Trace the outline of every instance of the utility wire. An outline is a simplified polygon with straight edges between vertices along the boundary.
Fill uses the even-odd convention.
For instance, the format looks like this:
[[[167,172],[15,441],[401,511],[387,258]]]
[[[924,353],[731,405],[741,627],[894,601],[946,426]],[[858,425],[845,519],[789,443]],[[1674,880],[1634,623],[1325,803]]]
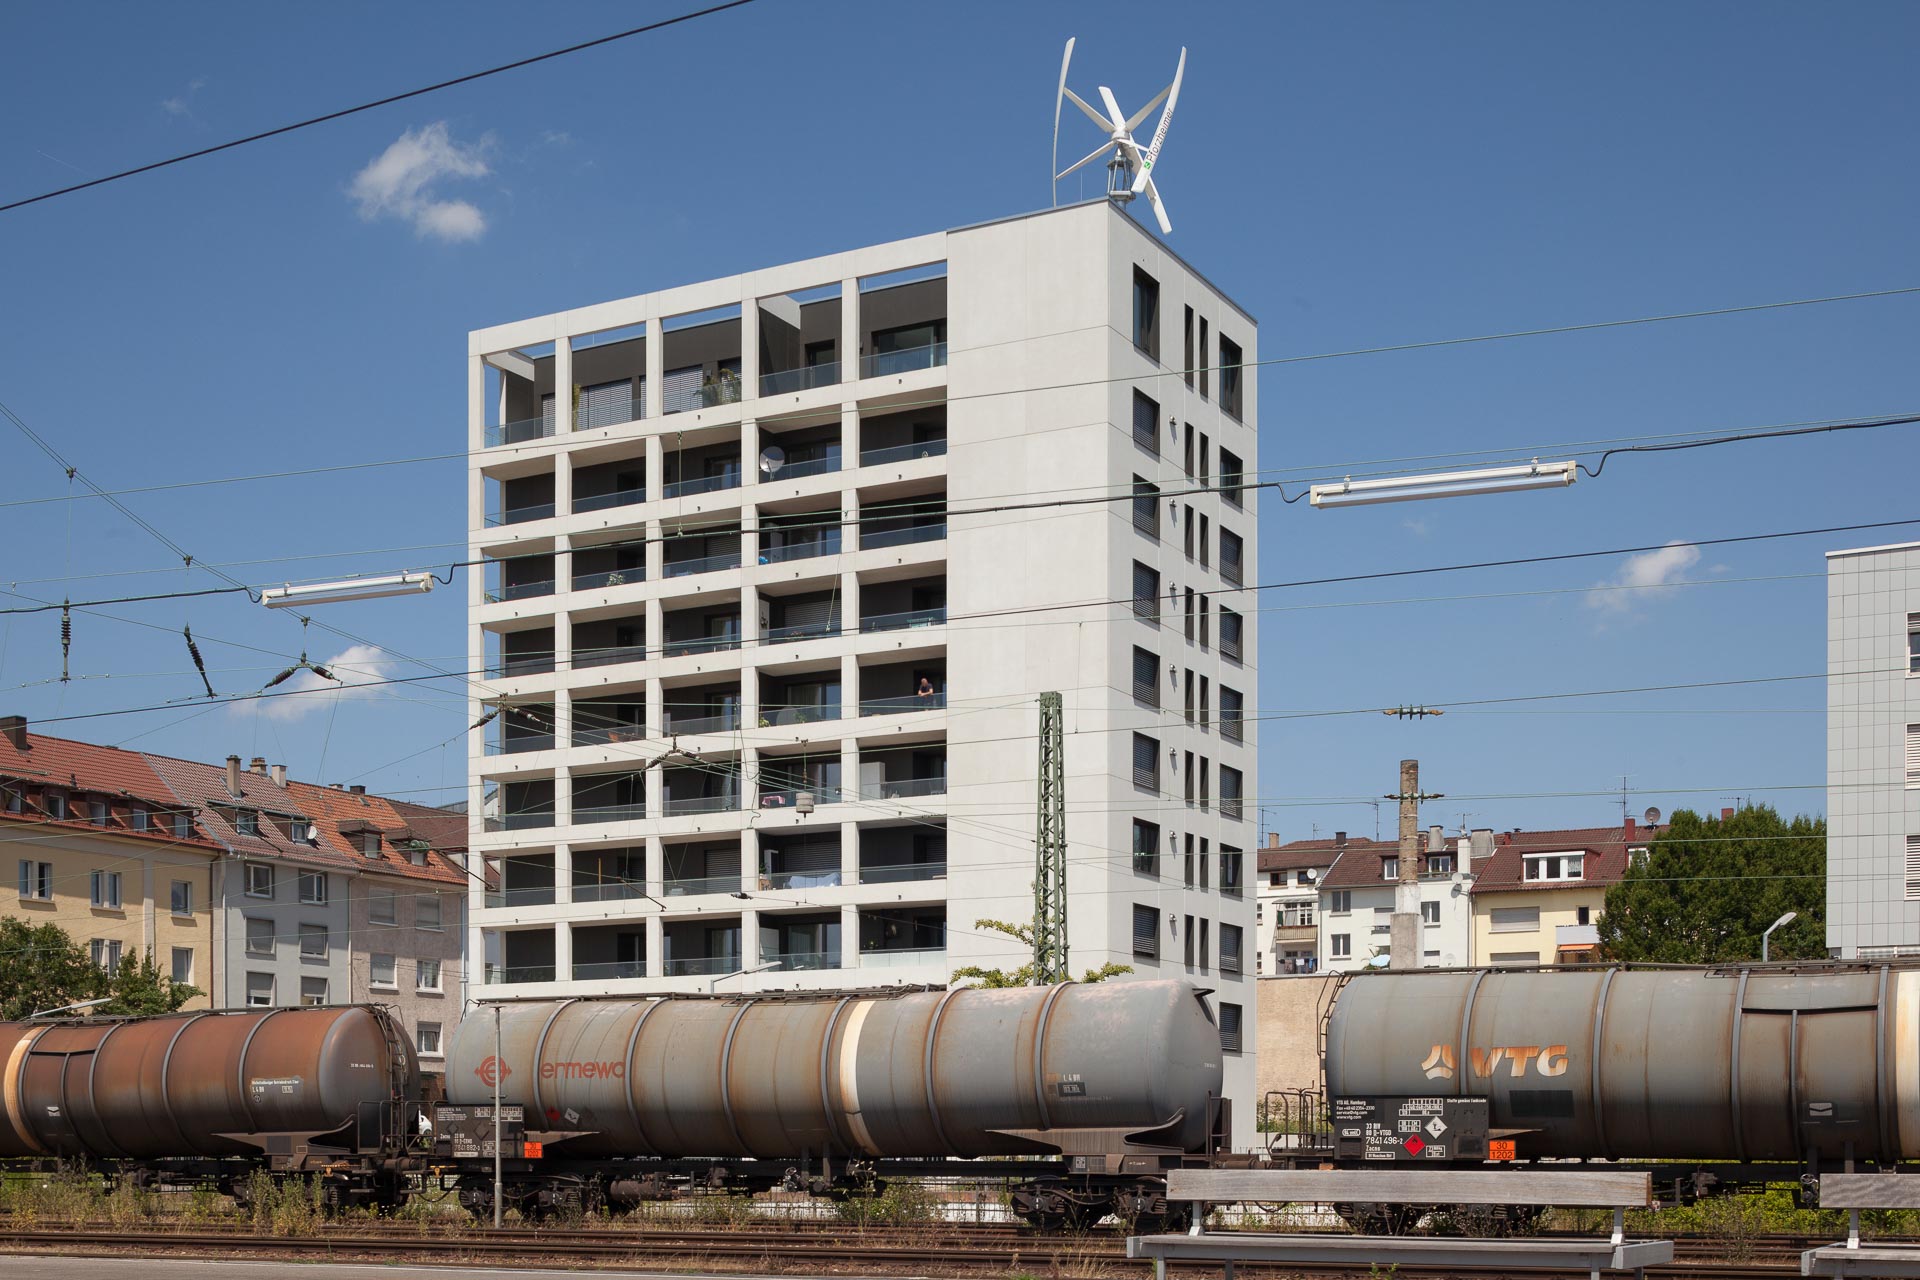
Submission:
[[[752,3],[752,0],[729,0],[709,7],[407,91],[143,165],[1,205],[1,213],[164,168],[439,91],[661,29]]]

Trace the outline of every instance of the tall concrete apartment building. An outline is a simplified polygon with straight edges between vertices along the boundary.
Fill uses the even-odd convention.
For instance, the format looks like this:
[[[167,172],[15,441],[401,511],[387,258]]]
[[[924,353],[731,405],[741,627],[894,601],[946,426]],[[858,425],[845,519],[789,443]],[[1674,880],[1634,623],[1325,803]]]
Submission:
[[[1119,210],[1101,201],[860,249],[478,330],[469,346],[470,545],[491,571],[470,595],[470,665],[488,670],[473,715],[496,714],[471,750],[469,809],[493,884],[475,887],[469,953],[487,960],[488,995],[527,996],[717,990],[720,994],[946,983],[957,966],[1021,964],[1020,944],[975,922],[1031,919],[1039,693],[1064,695],[1071,960],[1075,972],[1115,961],[1140,978],[1186,975],[1214,990],[1241,1141],[1253,1124],[1253,828],[1245,789],[1257,774],[1245,707],[1255,687],[1256,613],[1238,587],[1254,582],[1256,412],[1254,320]]]
[[[1868,959],[1920,955],[1920,542],[1835,552],[1828,553],[1827,862],[1827,944],[1836,957]]]

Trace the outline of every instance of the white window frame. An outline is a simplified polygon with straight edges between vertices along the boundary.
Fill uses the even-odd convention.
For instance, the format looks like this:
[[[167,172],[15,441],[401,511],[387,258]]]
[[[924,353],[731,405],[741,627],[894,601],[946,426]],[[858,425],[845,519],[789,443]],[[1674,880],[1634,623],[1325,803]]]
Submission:
[[[95,909],[118,910],[123,908],[121,872],[94,870],[90,876],[90,894],[91,904]]]
[[[51,862],[30,860],[20,860],[19,865],[19,897],[24,900],[35,901],[51,901],[53,897],[53,871]]]
[[[271,956],[275,954],[277,939],[275,935],[276,925],[271,918],[243,916],[243,944],[245,954],[252,956]],[[256,922],[266,925],[267,931],[263,939],[264,947],[256,947],[253,926]]]
[[[418,1056],[425,1058],[440,1058],[444,1056],[444,1040],[442,1023],[437,1022],[429,1022],[421,1021],[416,1026],[416,1048]],[[432,1048],[428,1047],[430,1037]]]
[[[369,920],[371,924],[389,927],[397,925],[397,900],[393,889],[376,888],[369,891],[368,900]],[[381,913],[383,906],[385,910],[384,919]]]
[[[369,987],[384,990],[397,989],[397,957],[390,953],[371,953],[369,961]],[[383,979],[380,975],[381,963],[384,960],[387,973]]]
[[[249,898],[270,900],[274,897],[276,886],[275,868],[268,864],[256,862],[245,862],[243,866],[244,885],[243,895]],[[264,892],[255,884],[258,879],[264,879]]]
[[[43,794],[44,807],[48,817],[54,820],[67,820],[71,813],[68,796],[65,792],[49,789]]]
[[[329,886],[327,873],[323,871],[300,871],[298,881],[299,902],[308,905],[327,905],[329,898]],[[310,890],[310,886],[317,886],[317,891]]]
[[[170,914],[181,917],[189,917],[193,915],[193,881],[172,881],[170,887]]]
[[[1395,855],[1388,855],[1381,858],[1382,879],[1389,882],[1397,881],[1399,877],[1399,857]]]
[[[130,806],[128,818],[129,828],[137,832],[146,832],[151,829],[150,812],[147,805],[136,803]]]
[[[259,815],[257,811],[248,809],[235,810],[233,825],[237,835],[255,837],[260,835]]]
[[[1437,927],[1440,923],[1440,902],[1435,899],[1421,902],[1421,914],[1424,925]]]
[[[1351,890],[1331,890],[1329,915],[1347,915],[1351,913]]]
[[[298,926],[299,938],[299,953],[302,959],[318,959],[323,960],[327,957],[330,945],[330,933],[325,925],[303,922]],[[309,949],[309,941],[318,938],[318,950]]]
[[[1329,935],[1330,956],[1334,959],[1350,959],[1352,954],[1351,935],[1343,933]]]
[[[442,983],[442,962],[437,959],[415,959],[416,975],[415,991],[425,993],[439,993],[443,990]],[[431,983],[427,980],[431,974]]]
[[[185,985],[192,984],[196,959],[194,947],[171,947],[169,975],[172,982]],[[186,961],[183,977],[181,960],[184,955]]]
[[[1489,910],[1488,931],[1493,934],[1538,933],[1541,927],[1541,910],[1537,905],[1520,907],[1494,907]]]
[[[328,980],[325,976],[315,975],[303,975],[300,980],[300,988],[299,1003],[300,1007],[323,1007],[329,1002],[330,994]],[[313,984],[318,984],[318,1000],[310,999],[309,986]]]
[[[246,1007],[270,1007],[274,1006],[276,984],[274,974],[249,971],[246,974],[245,1001]],[[264,979],[264,999],[256,999],[256,979]]]

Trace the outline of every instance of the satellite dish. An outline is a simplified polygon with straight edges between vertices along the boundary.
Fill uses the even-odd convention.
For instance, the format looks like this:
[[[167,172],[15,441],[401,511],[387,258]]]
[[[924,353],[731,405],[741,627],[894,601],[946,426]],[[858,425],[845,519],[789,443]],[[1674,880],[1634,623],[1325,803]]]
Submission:
[[[1648,826],[1656,826],[1660,822],[1662,815],[1660,810],[1656,807],[1648,807],[1643,814],[1643,822]]]
[[[1391,955],[1377,955],[1370,958],[1366,963],[1366,967],[1376,969],[1387,968],[1391,963]]]
[[[1313,868],[1308,868],[1303,872],[1308,882],[1312,882],[1317,881],[1319,872]]]
[[[775,475],[785,465],[786,457],[784,449],[778,445],[770,445],[762,450],[759,460],[760,469],[763,474],[770,477]]]
[[[1173,80],[1131,118],[1124,116],[1110,88],[1099,85],[1099,95],[1106,110],[1102,114],[1065,85],[1074,43],[1070,38],[1064,53],[1056,103],[1053,161],[1057,167],[1060,109],[1068,100],[1109,137],[1085,157],[1054,174],[1054,183],[1112,151],[1108,164],[1109,174],[1108,197],[1122,206],[1144,192],[1163,234],[1171,234],[1171,225],[1152,174],[1159,157],[1179,95],[1187,51],[1182,47]],[[1163,101],[1165,106],[1150,143],[1143,152],[1131,133]]]

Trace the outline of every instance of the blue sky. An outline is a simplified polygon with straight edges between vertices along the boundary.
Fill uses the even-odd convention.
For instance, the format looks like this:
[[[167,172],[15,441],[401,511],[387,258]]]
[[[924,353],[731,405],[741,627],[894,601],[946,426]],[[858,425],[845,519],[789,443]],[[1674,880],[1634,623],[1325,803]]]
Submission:
[[[464,335],[472,327],[1043,206],[1054,81],[1064,37],[1079,36],[1073,83],[1142,102],[1189,47],[1188,80],[1158,173],[1175,222],[1174,247],[1259,317],[1266,358],[1920,285],[1911,61],[1920,14],[1912,5],[914,5],[763,0],[745,9],[0,216],[0,398],[109,489],[441,454],[462,448]],[[1258,710],[1269,714],[1817,673],[1825,668],[1823,550],[1920,537],[1898,530],[1603,560],[1266,593]],[[1916,411],[1920,295],[1286,366],[1260,371],[1263,466],[1322,476],[1373,460],[1468,452],[1563,458],[1562,444]],[[479,5],[10,6],[0,10],[0,43],[27,52],[0,85],[0,202],[677,12],[663,4]],[[1401,755],[1423,758],[1433,821],[1535,827],[1617,820],[1622,774],[1634,808],[1716,807],[1735,794],[1817,812],[1825,773],[1821,681],[1505,706],[1409,724],[1372,714],[1263,723],[1260,793],[1285,837],[1374,827],[1363,798],[1389,790]],[[465,707],[450,685],[199,710],[179,628],[190,621],[222,694],[256,689],[303,647],[299,624],[234,597],[121,606],[75,620],[71,683],[59,676],[58,615],[0,618],[0,707],[39,719],[183,700],[173,711],[65,723],[70,735],[194,757],[263,754],[310,778],[458,799]],[[1616,460],[1568,492],[1334,511],[1267,503],[1259,564],[1267,581],[1911,517],[1912,427]],[[460,554],[463,463],[455,460],[134,495],[128,505],[195,555],[253,583],[440,563]],[[0,505],[0,586],[38,600],[216,586],[98,501]],[[461,590],[326,611],[397,675],[463,662]],[[0,504],[66,494],[60,471],[9,428],[0,431]],[[1672,589],[1594,594],[1584,589],[1634,573]],[[323,660],[356,642],[316,631],[303,644]]]

